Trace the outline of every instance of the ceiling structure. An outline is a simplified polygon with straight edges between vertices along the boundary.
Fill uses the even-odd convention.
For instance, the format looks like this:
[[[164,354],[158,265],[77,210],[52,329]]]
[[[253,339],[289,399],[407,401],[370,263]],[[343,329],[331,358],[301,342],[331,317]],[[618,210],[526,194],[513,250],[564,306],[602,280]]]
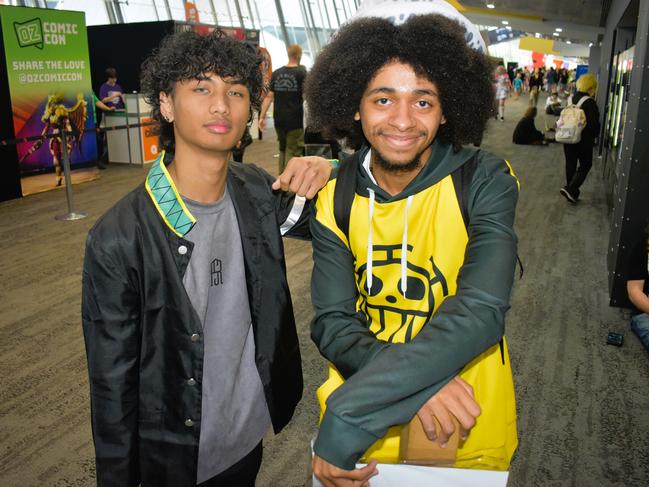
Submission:
[[[602,10],[608,2],[599,0],[446,0],[474,23],[483,26],[504,27],[504,20],[513,29],[536,34],[559,41],[586,44],[598,42],[598,37],[604,33],[604,28],[600,26],[602,15]],[[492,4],[495,8],[487,8],[487,4]]]

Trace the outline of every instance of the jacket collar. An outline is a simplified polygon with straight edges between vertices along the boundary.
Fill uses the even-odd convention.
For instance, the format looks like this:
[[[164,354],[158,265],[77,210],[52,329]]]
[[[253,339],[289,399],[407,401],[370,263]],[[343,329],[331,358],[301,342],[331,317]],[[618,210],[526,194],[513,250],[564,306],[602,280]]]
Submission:
[[[184,203],[178,192],[176,187],[165,166],[171,161],[165,161],[165,151],[163,151],[153,164],[148,173],[145,183],[145,187],[158,212],[167,226],[179,237],[184,237],[193,227],[196,222],[196,218],[191,213]]]

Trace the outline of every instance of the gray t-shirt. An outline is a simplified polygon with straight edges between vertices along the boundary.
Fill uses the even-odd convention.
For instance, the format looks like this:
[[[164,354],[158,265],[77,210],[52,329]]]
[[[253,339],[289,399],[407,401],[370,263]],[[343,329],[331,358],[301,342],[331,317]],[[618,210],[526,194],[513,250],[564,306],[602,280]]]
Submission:
[[[247,292],[242,244],[234,206],[226,188],[224,196],[214,204],[203,204],[182,198],[197,222],[185,238],[195,244],[183,282],[185,288],[203,326],[204,334],[204,357],[202,387],[202,407],[197,482],[202,482],[224,471],[246,455],[260,442],[271,423],[262,385],[255,363],[255,347]]]

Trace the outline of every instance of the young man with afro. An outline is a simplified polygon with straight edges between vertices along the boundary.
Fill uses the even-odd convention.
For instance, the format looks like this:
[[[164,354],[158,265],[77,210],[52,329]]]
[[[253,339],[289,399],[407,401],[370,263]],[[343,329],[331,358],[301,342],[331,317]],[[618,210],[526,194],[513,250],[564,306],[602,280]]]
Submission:
[[[229,161],[231,153],[260,104],[263,80],[258,56],[242,44],[217,32],[208,36],[185,32],[169,36],[142,66],[141,87],[161,128],[160,139],[166,151],[154,162],[144,182],[99,219],[88,235],[83,274],[82,313],[89,372],[92,424],[96,455],[97,485],[118,487],[253,486],[261,461],[263,436],[271,425],[277,433],[289,422],[302,393],[301,360],[285,269],[282,235],[309,238],[309,207],[304,198],[312,198],[331,176],[329,162],[319,158],[292,159],[277,180],[256,166]]]
[[[311,291],[315,312],[311,335],[323,356],[330,361],[329,378],[318,390],[319,400],[327,405],[314,446],[313,472],[327,486],[366,485],[377,472],[376,461],[397,462],[380,451],[399,441],[400,427],[418,416],[429,439],[445,446],[457,420],[463,448],[480,427],[481,397],[458,375],[471,361],[495,357],[504,366],[508,356],[503,335],[516,261],[517,240],[513,227],[519,184],[507,162],[468,144],[480,139],[493,110],[492,67],[485,56],[467,46],[462,25],[441,15],[412,16],[400,26],[379,18],[360,19],[341,29],[318,57],[307,81],[306,98],[311,114],[310,123],[328,137],[343,139],[357,151],[318,195],[312,227],[314,262]],[[510,387],[512,402],[499,406],[508,413],[499,468],[507,468],[517,443],[511,371],[507,365],[504,387]],[[343,172],[357,179],[351,193],[351,204],[341,213],[336,191]],[[361,469],[354,468],[361,457],[369,464]]]

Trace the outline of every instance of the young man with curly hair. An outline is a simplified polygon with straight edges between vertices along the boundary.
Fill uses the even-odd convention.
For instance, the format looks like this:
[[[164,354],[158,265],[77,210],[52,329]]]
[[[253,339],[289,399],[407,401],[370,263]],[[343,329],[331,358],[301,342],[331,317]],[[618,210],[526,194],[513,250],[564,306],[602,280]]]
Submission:
[[[102,216],[88,234],[83,274],[82,316],[89,370],[93,435],[95,444],[98,486],[168,487],[237,485],[253,486],[262,458],[262,438],[271,424],[277,433],[289,422],[302,393],[301,360],[285,269],[282,235],[309,238],[309,212],[303,196],[311,199],[330,177],[329,162],[319,158],[292,159],[277,181],[259,168],[230,161],[230,154],[260,104],[262,77],[257,56],[244,45],[218,33],[207,36],[186,32],[169,36],[142,66],[142,89],[161,128],[161,143],[166,150],[152,166],[145,181]]]
[[[313,471],[326,486],[366,485],[377,472],[376,461],[394,462],[401,426],[418,417],[428,438],[445,446],[457,420],[462,438],[457,457],[490,421],[481,410],[482,395],[459,376],[470,364],[492,359],[506,367],[501,387],[510,392],[511,402],[499,406],[507,419],[497,453],[501,461],[488,468],[506,469],[517,444],[512,378],[503,333],[516,262],[517,239],[513,227],[519,185],[507,162],[467,144],[480,139],[493,109],[492,68],[486,56],[467,46],[462,25],[441,15],[412,16],[401,26],[379,18],[358,20],[341,29],[318,57],[307,81],[306,98],[311,114],[310,124],[327,136],[344,140],[357,151],[318,195],[312,229],[314,256],[312,295],[315,311],[311,334],[322,355],[330,361],[329,378],[318,391],[319,401],[326,406],[314,448]],[[355,179],[346,210],[336,194],[344,172],[346,182]],[[354,469],[361,456],[369,465]]]

